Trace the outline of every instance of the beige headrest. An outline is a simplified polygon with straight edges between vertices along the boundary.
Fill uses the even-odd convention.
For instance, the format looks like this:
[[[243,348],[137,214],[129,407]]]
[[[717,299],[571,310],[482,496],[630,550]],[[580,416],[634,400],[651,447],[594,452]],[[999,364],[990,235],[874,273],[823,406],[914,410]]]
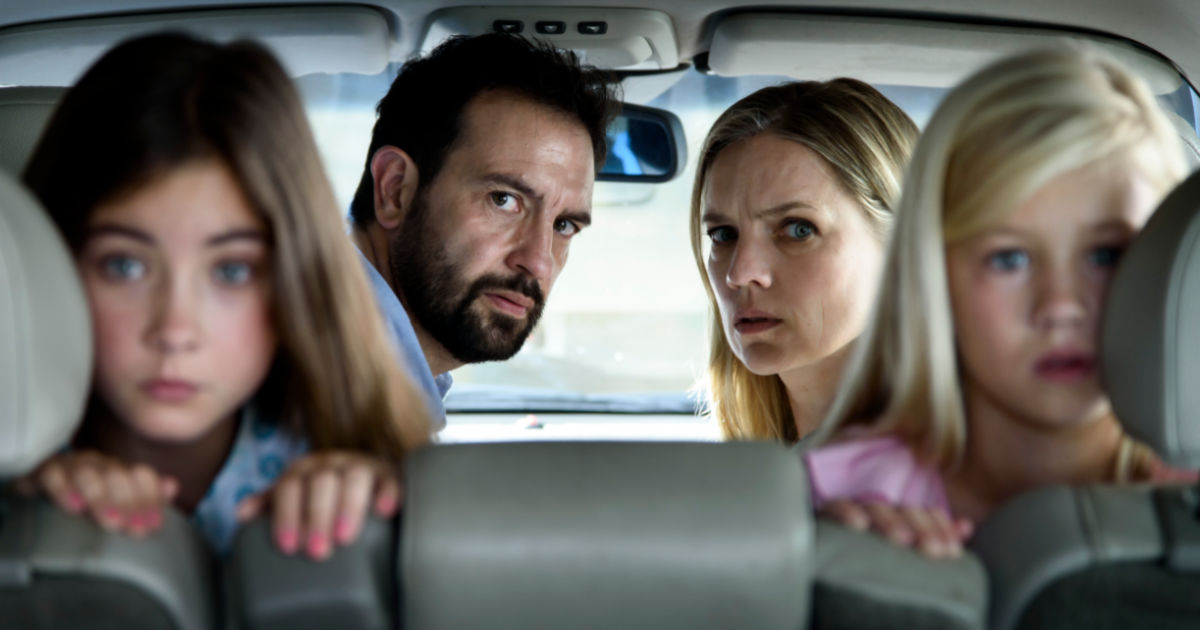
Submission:
[[[35,145],[39,139],[45,125],[65,90],[59,87],[10,87],[0,89],[0,171],[19,176],[30,156]]]
[[[0,171],[0,479],[23,474],[67,441],[80,418],[90,385],[93,349],[90,320],[85,298],[72,257],[54,226],[36,201],[8,174]]]
[[[1172,464],[1200,468],[1200,172],[1181,183],[1163,202],[1123,256],[1110,290],[1103,328],[1101,349],[1105,384],[1118,418],[1130,434],[1148,443]]]

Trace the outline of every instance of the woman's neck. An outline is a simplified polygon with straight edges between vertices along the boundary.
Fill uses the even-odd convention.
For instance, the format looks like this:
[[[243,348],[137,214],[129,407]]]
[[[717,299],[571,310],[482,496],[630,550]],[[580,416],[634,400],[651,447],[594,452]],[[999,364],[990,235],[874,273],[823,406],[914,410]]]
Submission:
[[[954,513],[980,521],[995,508],[1022,492],[1046,485],[1102,482],[1111,479],[1123,431],[1106,405],[1096,411],[1092,419],[1061,428],[1048,427],[1022,417],[1015,411],[1001,406],[986,396],[967,388],[964,393],[965,411],[969,420],[965,453],[961,468],[947,476],[946,483],[950,502]]]
[[[818,362],[778,374],[788,395],[790,407],[799,438],[803,438],[819,427],[835,396],[843,371],[852,351],[854,344],[850,343]]]
[[[124,461],[146,464],[161,475],[175,478],[180,485],[173,504],[190,513],[204,496],[227,458],[232,447],[238,426],[236,412],[218,423],[207,433],[192,441],[184,443],[161,442],[148,439],[134,431],[107,411],[98,411],[89,417],[91,428],[76,446],[92,448]]]

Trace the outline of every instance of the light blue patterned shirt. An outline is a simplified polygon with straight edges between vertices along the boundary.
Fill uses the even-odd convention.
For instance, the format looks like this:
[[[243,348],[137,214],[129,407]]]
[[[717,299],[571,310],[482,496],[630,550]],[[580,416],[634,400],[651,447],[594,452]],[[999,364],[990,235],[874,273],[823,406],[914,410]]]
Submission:
[[[360,251],[359,256],[364,267],[378,306],[390,332],[401,359],[414,381],[425,395],[435,427],[439,430],[445,427],[445,411],[443,399],[453,383],[453,379],[449,372],[433,375],[418,340],[407,311],[390,286],[374,266]]]
[[[192,515],[193,522],[216,552],[223,556],[228,553],[239,524],[236,519],[236,506],[243,498],[268,490],[292,461],[308,452],[307,441],[291,433],[284,427],[261,420],[248,405],[242,410],[234,443],[226,460]]]

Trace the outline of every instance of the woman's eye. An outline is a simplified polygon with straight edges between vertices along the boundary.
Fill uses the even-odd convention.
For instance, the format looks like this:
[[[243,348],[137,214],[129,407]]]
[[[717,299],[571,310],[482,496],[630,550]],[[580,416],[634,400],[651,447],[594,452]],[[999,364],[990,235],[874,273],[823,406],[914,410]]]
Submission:
[[[125,255],[111,255],[102,259],[101,266],[103,273],[106,277],[114,280],[127,282],[137,280],[143,277],[146,272],[146,264],[137,258]]]
[[[505,192],[494,192],[489,193],[491,201],[496,207],[505,210],[515,210],[517,200],[516,196]]]
[[[1102,267],[1110,267],[1115,266],[1123,252],[1123,248],[1114,246],[1097,247],[1089,253],[1089,261],[1094,265]]]
[[[987,258],[987,262],[988,266],[997,271],[1008,272],[1016,271],[1027,267],[1029,263],[1029,257],[1026,252],[1019,250],[1003,250],[990,254]]]
[[[247,284],[253,277],[253,268],[248,262],[219,262],[214,269],[214,275],[216,280],[221,284],[233,286],[239,286]]]
[[[573,221],[561,218],[554,221],[554,230],[557,234],[568,237],[572,236],[580,231],[580,226]]]
[[[812,223],[806,220],[793,220],[785,223],[783,229],[785,236],[793,239],[802,240],[807,238],[816,233],[816,228]]]
[[[707,233],[709,237],[714,244],[721,244],[734,241],[737,237],[737,232],[733,228],[726,226],[719,226],[709,229]]]

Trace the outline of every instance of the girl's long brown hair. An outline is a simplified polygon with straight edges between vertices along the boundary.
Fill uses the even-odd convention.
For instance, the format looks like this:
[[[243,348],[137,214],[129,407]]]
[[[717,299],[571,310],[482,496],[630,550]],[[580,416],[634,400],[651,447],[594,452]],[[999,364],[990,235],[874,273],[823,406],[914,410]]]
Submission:
[[[281,343],[273,368],[254,400],[262,417],[281,421],[307,438],[314,449],[343,448],[369,452],[397,462],[407,451],[428,441],[432,430],[426,403],[395,355],[360,263],[347,236],[299,97],[279,62],[262,46],[245,40],[221,46],[178,34],[160,34],[130,39],[108,52],[64,95],[25,170],[24,181],[40,199],[74,250],[80,249],[90,213],[100,204],[118,198],[181,166],[198,161],[216,160],[229,167],[254,210],[269,228],[272,247],[273,318]]]

